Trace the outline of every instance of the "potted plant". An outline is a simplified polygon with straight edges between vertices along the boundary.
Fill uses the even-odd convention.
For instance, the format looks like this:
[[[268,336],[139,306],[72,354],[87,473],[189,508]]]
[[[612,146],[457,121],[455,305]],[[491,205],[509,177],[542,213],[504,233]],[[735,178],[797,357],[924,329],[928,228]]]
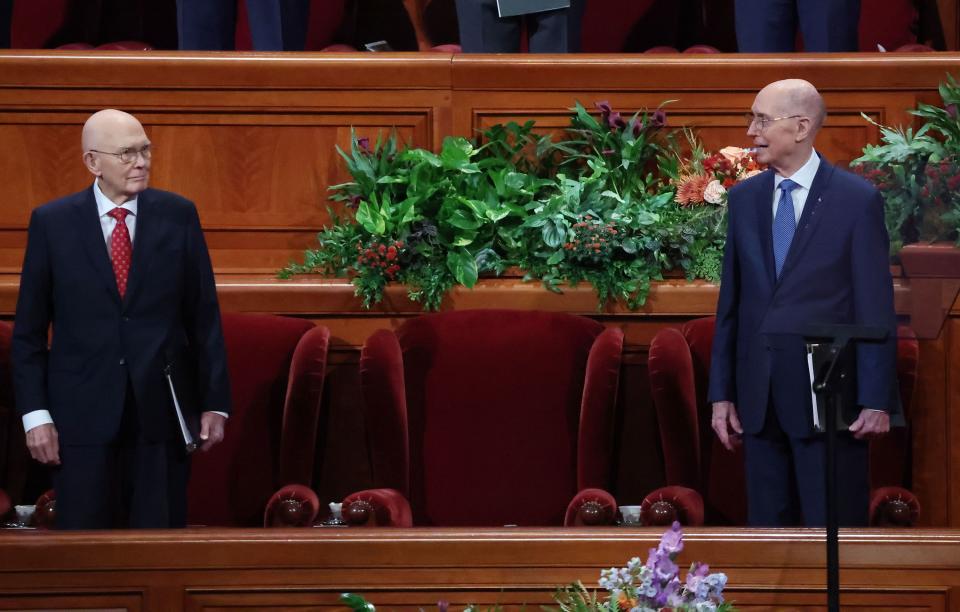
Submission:
[[[883,126],[864,115],[865,119],[878,126],[881,132],[881,144],[865,146],[862,156],[850,163],[854,169],[877,186],[884,199],[886,222],[891,241],[891,255],[900,260],[905,276],[911,279],[912,309],[911,323],[921,338],[936,337],[953,300],[949,296],[955,296],[960,285],[960,145],[960,86],[951,74],[938,86],[942,106],[920,104],[909,113],[924,120],[920,128]]]

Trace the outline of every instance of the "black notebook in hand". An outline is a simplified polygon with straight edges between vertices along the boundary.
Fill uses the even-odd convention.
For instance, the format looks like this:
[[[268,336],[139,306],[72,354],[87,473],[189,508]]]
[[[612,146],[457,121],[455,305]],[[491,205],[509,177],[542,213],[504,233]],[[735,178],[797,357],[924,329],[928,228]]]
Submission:
[[[858,404],[856,360],[856,351],[849,347],[840,356],[840,361],[836,364],[832,377],[836,384],[840,400],[836,424],[838,431],[846,431],[857,418],[860,411]],[[820,432],[826,431],[826,411],[828,394],[824,392],[813,392],[813,382],[824,375],[831,362],[831,343],[807,343],[807,364],[810,383],[812,406],[811,418],[814,430]]]

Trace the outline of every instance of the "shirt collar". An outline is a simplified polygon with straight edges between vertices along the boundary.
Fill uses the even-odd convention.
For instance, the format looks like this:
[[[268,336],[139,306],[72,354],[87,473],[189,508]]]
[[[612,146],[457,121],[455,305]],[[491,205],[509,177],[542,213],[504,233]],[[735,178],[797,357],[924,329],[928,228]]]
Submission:
[[[99,217],[101,217],[107,214],[117,206],[106,196],[103,193],[99,187],[97,179],[95,180],[93,186],[94,195],[98,210]],[[121,207],[126,209],[136,217],[138,206],[138,198],[136,195],[134,198],[123,203]]]
[[[784,177],[778,174],[775,175],[775,190],[779,188],[780,182],[789,178],[806,190],[810,190],[814,179],[820,164],[820,159],[818,154],[813,150],[810,157],[804,165],[790,177]]]

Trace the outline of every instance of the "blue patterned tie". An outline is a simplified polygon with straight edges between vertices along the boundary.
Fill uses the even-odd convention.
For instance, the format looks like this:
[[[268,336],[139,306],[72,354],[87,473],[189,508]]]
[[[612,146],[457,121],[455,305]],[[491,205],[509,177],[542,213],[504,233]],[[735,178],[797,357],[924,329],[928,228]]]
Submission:
[[[796,227],[795,215],[791,191],[800,185],[789,179],[785,179],[777,186],[781,191],[776,214],[773,223],[773,246],[775,261],[776,277],[779,279]]]

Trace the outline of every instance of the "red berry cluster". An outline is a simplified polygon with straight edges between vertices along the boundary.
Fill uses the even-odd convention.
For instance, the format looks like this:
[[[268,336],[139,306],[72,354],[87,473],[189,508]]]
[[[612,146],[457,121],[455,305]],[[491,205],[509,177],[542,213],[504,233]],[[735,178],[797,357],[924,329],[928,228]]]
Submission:
[[[356,243],[358,254],[356,268],[367,268],[376,273],[380,273],[389,280],[394,280],[401,267],[399,261],[399,257],[404,245],[400,240],[389,243],[371,242],[366,248],[361,242]]]
[[[944,196],[951,197],[960,187],[960,171],[955,160],[949,158],[937,163],[928,163],[925,169],[925,174],[928,180],[920,192],[921,198],[932,199],[937,206],[944,206]]]
[[[583,219],[573,225],[574,237],[570,242],[565,243],[564,247],[573,259],[597,262],[608,259],[617,243],[618,231],[613,223],[605,223],[600,219],[595,219],[587,214]]]

